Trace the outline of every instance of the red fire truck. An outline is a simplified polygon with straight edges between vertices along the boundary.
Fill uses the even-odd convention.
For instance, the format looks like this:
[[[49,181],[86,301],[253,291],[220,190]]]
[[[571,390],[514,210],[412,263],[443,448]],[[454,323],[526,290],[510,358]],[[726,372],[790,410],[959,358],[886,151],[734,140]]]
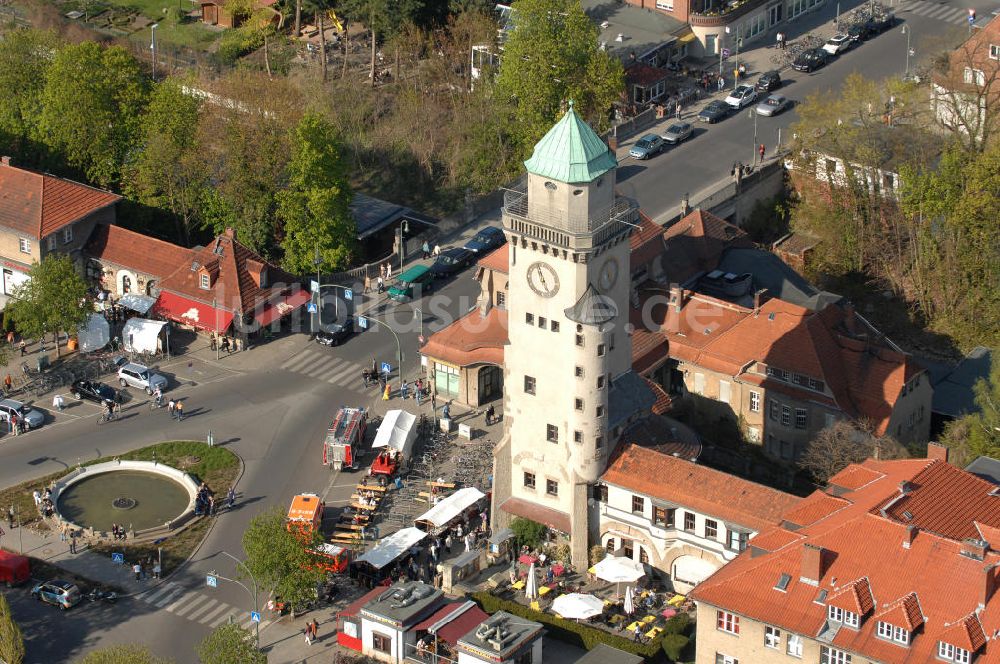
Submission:
[[[364,439],[367,422],[367,411],[363,408],[341,407],[326,434],[323,447],[323,463],[335,470],[359,468],[359,460],[363,453],[361,449]]]

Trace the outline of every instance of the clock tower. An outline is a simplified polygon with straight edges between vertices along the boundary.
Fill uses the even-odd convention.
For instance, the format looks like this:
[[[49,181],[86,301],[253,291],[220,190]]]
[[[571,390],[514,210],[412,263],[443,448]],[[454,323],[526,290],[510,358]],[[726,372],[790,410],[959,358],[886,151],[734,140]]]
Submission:
[[[539,521],[570,536],[572,564],[586,568],[590,535],[587,522],[590,487],[604,471],[630,400],[616,397],[615,387],[621,377],[631,372],[631,344],[627,329],[630,281],[628,237],[638,221],[638,207],[615,194],[616,156],[575,111],[571,103],[567,114],[536,144],[532,157],[526,161],[527,183],[518,190],[505,192],[502,223],[509,242],[509,344],[505,351],[504,435],[495,452],[494,514],[500,526],[516,515]]]

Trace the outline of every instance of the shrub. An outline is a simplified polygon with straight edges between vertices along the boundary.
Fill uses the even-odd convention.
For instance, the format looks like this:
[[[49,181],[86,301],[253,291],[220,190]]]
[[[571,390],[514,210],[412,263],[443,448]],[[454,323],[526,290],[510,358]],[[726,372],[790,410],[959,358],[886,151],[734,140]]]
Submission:
[[[672,633],[674,634],[666,634],[662,639],[662,649],[669,661],[676,662],[680,660],[683,651],[689,642],[689,638],[681,634]]]
[[[686,613],[680,612],[668,620],[664,628],[665,634],[685,635],[691,622],[690,616]]]
[[[224,65],[234,65],[239,58],[255,50],[263,45],[263,36],[258,32],[249,32],[238,29],[230,29],[223,33],[219,46],[217,55]]]
[[[528,519],[517,517],[511,522],[511,529],[515,536],[518,547],[526,545],[532,548],[536,548],[541,542],[547,529],[544,525]]]

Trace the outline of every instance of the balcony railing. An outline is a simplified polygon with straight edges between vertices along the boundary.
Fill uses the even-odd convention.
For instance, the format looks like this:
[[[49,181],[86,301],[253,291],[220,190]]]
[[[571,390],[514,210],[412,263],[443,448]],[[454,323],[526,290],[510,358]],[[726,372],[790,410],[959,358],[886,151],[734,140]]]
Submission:
[[[581,214],[556,214],[536,210],[529,212],[528,193],[522,189],[513,189],[504,191],[504,213],[511,218],[511,230],[516,232],[548,243],[566,247],[571,246],[571,240],[593,235],[593,245],[597,245],[620,233],[627,231],[638,223],[638,207],[631,201],[621,197],[616,197],[612,205],[606,210],[595,215]],[[580,242],[574,242],[573,246],[580,246]]]
[[[718,8],[712,8],[703,12],[694,12],[689,15],[689,21],[692,26],[701,27],[715,27],[728,24],[734,20],[766,4],[770,0],[735,0],[732,2],[724,3]]]

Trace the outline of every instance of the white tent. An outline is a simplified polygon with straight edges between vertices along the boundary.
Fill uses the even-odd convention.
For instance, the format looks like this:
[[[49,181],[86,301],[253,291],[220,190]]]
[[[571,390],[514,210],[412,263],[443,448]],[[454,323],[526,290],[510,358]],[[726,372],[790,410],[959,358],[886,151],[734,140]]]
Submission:
[[[425,532],[413,527],[409,527],[400,530],[384,538],[371,549],[358,558],[357,562],[366,562],[376,569],[381,569],[401,556],[427,536]]]
[[[372,444],[372,449],[387,447],[396,450],[404,457],[408,458],[417,434],[417,429],[415,425],[416,419],[415,415],[406,411],[396,409],[387,411]]]
[[[553,612],[566,619],[585,619],[602,614],[604,607],[604,601],[592,595],[577,593],[569,593],[556,598],[551,607]]]
[[[426,523],[430,529],[437,529],[443,527],[481,499],[485,497],[483,493],[474,487],[465,487],[443,499],[426,512],[415,519],[415,523]]]
[[[89,316],[85,325],[78,328],[77,336],[79,344],[79,350],[82,352],[92,352],[103,348],[110,340],[110,330],[109,325],[106,319],[102,314],[94,313]]]
[[[154,353],[159,350],[159,335],[166,322],[139,318],[130,318],[125,324],[122,334],[123,347],[130,352],[145,352]]]
[[[134,311],[142,315],[146,314],[156,302],[156,298],[136,293],[127,293],[119,299],[118,304],[124,307]]]
[[[526,580],[525,591],[525,595],[527,599],[532,600],[539,598],[537,581],[535,571],[535,565],[533,562],[529,567]]]
[[[614,583],[619,583],[623,582],[630,583],[634,582],[645,575],[645,570],[643,565],[630,559],[622,557],[607,556],[606,558],[598,563],[594,567],[594,574],[599,578],[606,581]]]

